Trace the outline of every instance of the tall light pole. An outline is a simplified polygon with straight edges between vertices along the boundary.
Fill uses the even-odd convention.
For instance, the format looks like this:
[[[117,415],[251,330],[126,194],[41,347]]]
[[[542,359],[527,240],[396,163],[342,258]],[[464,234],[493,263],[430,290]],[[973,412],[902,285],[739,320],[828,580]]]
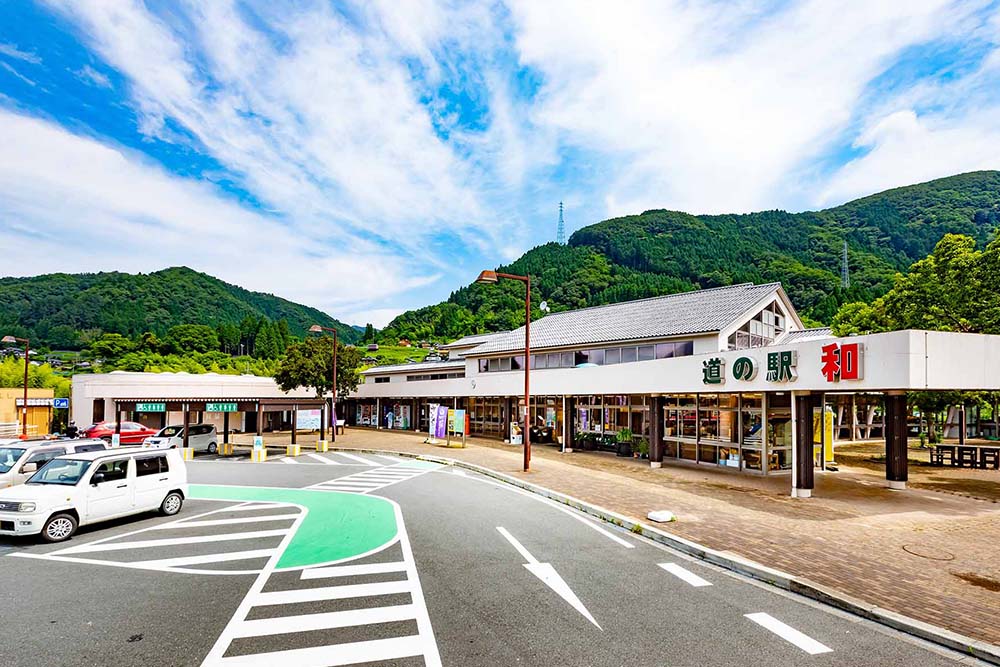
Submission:
[[[490,270],[483,270],[475,282],[486,284],[495,284],[500,278],[515,280],[525,283],[525,313],[526,319],[525,323],[524,372],[524,394],[525,414],[522,438],[523,444],[523,468],[525,472],[529,472],[531,455],[530,440],[530,429],[531,425],[530,412],[530,352],[531,292],[530,276],[523,276],[498,272]]]
[[[319,325],[313,325],[308,331],[315,333],[322,333],[323,331],[332,332],[333,336],[333,359],[332,382],[331,419],[331,442],[336,442],[337,419],[336,410],[337,388],[337,350],[338,346],[337,329],[326,327]]]
[[[25,348],[24,355],[24,376],[23,393],[22,416],[22,432],[20,439],[24,440],[27,439],[28,386],[29,366],[29,358],[30,344],[29,339],[24,339],[9,335],[3,337],[0,342],[7,343],[24,343]]]

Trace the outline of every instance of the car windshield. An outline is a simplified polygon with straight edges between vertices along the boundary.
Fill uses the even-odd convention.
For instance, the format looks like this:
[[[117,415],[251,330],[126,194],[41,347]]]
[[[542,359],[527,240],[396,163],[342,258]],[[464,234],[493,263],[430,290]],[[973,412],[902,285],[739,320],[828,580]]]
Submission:
[[[76,485],[91,465],[90,461],[55,458],[49,461],[28,480],[25,484],[43,484]]]
[[[182,434],[183,428],[182,426],[169,426],[160,430],[157,436],[164,437],[172,437],[177,436]]]
[[[25,448],[0,447],[0,473],[6,473],[14,466],[24,452]]]

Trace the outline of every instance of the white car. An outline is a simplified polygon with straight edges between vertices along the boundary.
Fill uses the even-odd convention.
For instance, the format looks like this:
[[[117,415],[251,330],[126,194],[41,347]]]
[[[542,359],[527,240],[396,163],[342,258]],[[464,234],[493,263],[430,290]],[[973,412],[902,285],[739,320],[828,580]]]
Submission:
[[[50,460],[22,485],[0,490],[0,535],[39,535],[47,542],[60,542],[71,537],[80,526],[155,510],[165,515],[173,515],[179,512],[188,493],[186,466],[177,450],[154,451],[138,448],[119,448],[63,456]]]
[[[211,424],[191,424],[189,428],[189,447],[197,451],[205,451],[212,454],[217,453],[218,439],[216,427]],[[163,427],[156,435],[146,438],[143,442],[142,447],[163,448],[179,448],[184,446],[184,427],[180,425]]]
[[[14,439],[12,440],[0,440],[0,489],[22,484],[39,468],[53,458],[67,454],[102,450],[106,450],[108,446],[103,440],[95,439],[45,441],[44,440],[28,441]]]

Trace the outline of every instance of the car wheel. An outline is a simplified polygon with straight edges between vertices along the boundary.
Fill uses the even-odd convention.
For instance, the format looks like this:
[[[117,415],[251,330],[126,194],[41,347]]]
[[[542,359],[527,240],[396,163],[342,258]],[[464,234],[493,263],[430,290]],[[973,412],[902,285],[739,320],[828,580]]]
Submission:
[[[217,452],[217,444],[213,442],[212,442],[208,444],[207,451],[210,454],[216,454]]]
[[[112,438],[108,436],[104,436],[100,438],[100,439],[109,444],[112,443]]]
[[[56,514],[49,518],[44,525],[41,534],[42,539],[47,542],[61,542],[71,537],[76,531],[78,524],[77,520],[70,514]]]
[[[181,510],[183,503],[183,498],[180,493],[175,491],[168,494],[162,502],[159,510],[162,515],[167,516],[172,516],[177,514]]]

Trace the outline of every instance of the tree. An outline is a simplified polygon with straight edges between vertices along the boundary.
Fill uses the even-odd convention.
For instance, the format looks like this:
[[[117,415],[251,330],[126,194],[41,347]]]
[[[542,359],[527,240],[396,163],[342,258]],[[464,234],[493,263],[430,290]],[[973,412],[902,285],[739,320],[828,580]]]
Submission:
[[[367,323],[365,329],[365,331],[360,342],[363,344],[367,344],[375,342],[375,331],[373,326],[371,323]]]
[[[206,325],[190,324],[171,326],[164,339],[164,346],[168,351],[181,352],[202,352],[217,351],[219,347],[218,337],[214,329]]]
[[[102,358],[108,360],[113,360],[119,358],[133,349],[133,342],[121,334],[107,333],[102,335],[91,344],[90,348],[96,358]]]
[[[254,352],[255,357],[261,359],[274,359],[280,356],[281,349],[280,348],[279,336],[274,327],[271,323],[265,322],[261,327],[257,336]]]
[[[331,339],[324,337],[316,337],[293,343],[288,348],[273,377],[281,389],[286,392],[302,387],[309,387],[315,389],[318,397],[332,388],[333,353]],[[344,396],[356,389],[359,382],[358,368],[361,360],[361,351],[355,347],[348,347],[338,342],[337,361],[337,388],[338,396]]]

